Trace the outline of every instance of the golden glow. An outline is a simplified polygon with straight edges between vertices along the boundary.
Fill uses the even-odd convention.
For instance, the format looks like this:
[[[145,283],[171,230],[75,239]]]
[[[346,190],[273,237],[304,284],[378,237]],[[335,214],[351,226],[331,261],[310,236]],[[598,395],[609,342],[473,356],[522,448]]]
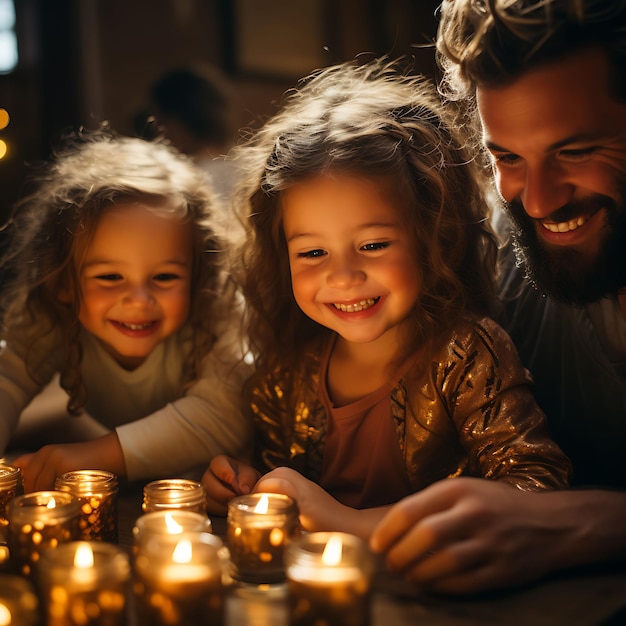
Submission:
[[[322,556],[322,562],[326,565],[334,566],[340,564],[342,557],[342,538],[338,535],[331,535],[324,549]]]
[[[8,148],[6,142],[0,139],[0,159],[4,158],[7,153]]]
[[[254,513],[259,513],[266,514],[268,510],[269,500],[267,494],[263,494],[259,500],[257,504],[254,509]]]
[[[47,504],[47,508],[56,508],[56,502],[54,498],[55,497],[52,497]]]
[[[81,543],[77,548],[74,558],[74,566],[78,568],[90,568],[94,566],[94,558],[93,551],[91,547],[88,543]]]
[[[1,130],[7,127],[9,123],[10,119],[10,118],[9,114],[7,110],[3,108],[0,108],[0,130]]]

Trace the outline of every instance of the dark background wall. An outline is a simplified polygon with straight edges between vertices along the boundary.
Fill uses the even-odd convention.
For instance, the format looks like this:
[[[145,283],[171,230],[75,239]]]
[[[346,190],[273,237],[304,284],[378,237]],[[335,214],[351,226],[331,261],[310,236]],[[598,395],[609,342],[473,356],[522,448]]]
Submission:
[[[214,64],[233,82],[239,127],[256,126],[276,110],[282,93],[313,69],[350,59],[361,53],[414,56],[416,70],[435,77],[434,51],[428,46],[435,34],[437,0],[16,0],[16,27],[20,58],[16,70],[0,77],[0,107],[8,110],[12,121],[0,134],[10,150],[0,162],[0,218],[5,218],[13,202],[24,192],[24,177],[28,164],[46,158],[63,131],[81,126],[93,127],[105,119],[118,131],[133,135],[133,117],[146,104],[148,88],[161,73],[192,61]]]

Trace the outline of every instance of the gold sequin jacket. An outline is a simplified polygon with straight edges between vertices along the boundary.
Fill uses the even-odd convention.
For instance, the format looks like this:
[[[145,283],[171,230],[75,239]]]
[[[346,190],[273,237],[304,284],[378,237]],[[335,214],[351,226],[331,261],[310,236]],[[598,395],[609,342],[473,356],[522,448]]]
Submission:
[[[409,370],[394,386],[390,395],[391,411],[410,486],[416,491],[442,478],[464,475],[505,480],[524,491],[563,487],[568,484],[571,468],[569,461],[547,433],[544,415],[532,396],[530,374],[522,366],[513,343],[503,329],[490,318],[467,320],[449,334],[449,339],[433,357],[429,367]],[[318,483],[321,473],[328,417],[320,399],[320,374],[325,344],[319,344],[304,352],[299,369],[278,372],[252,384],[250,405],[257,429],[260,462],[268,469],[280,466],[292,467]]]

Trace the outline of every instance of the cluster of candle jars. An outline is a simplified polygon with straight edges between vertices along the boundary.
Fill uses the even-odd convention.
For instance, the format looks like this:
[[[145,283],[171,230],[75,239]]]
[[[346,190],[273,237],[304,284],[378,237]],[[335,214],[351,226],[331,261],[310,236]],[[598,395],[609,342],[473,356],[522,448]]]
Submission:
[[[137,623],[155,626],[180,626],[199,623],[225,624],[226,587],[234,581],[239,586],[284,583],[290,626],[319,625],[365,626],[369,621],[372,564],[367,547],[356,537],[340,533],[300,533],[297,503],[286,495],[256,493],[232,499],[227,510],[227,549],[221,539],[212,534],[212,523],[206,512],[206,496],[201,483],[181,479],[157,480],[144,486],[142,511],[133,528],[133,547],[130,555],[117,546],[117,477],[107,472],[87,469],[59,476],[53,491],[22,494],[19,469],[0,466],[0,528],[5,530],[12,563],[19,576],[0,574],[0,587],[15,591],[13,601],[0,596],[0,624],[38,624],[37,611],[44,613],[46,626],[126,626],[128,615],[127,598],[132,597]],[[25,617],[3,622],[3,611]]]

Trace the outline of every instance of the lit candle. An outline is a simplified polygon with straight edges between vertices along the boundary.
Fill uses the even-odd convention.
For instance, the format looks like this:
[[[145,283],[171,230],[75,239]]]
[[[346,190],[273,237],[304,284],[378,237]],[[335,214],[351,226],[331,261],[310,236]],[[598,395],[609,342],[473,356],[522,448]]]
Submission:
[[[259,493],[234,498],[229,502],[227,519],[228,531],[228,540],[234,572],[233,577],[241,581],[255,583],[269,583],[278,582],[284,579],[284,549],[299,532],[298,507],[293,499],[285,495]]]
[[[124,626],[126,622],[126,607],[127,587],[130,576],[130,567],[127,554],[113,544],[104,542],[79,541],[64,544],[43,554],[38,572],[43,604],[47,626]]]
[[[80,502],[67,493],[56,491],[41,491],[18,496],[12,499],[7,506],[7,516],[9,523],[7,530],[7,539],[11,561],[18,572],[24,575],[32,575],[44,550],[55,548],[60,544],[80,539]]]
[[[191,511],[179,510],[165,510],[146,513],[138,517],[132,530],[134,542],[136,546],[146,538],[152,535],[165,534],[180,534],[184,532],[197,532],[212,533],[212,523],[206,514],[202,514]]]
[[[5,574],[0,574],[0,626],[35,626],[40,624],[39,607],[39,601],[31,584],[26,578]]]
[[[371,580],[373,572],[373,560],[364,543],[357,537],[343,533],[319,533],[306,534],[290,544],[285,555],[288,588],[289,622],[291,626],[314,626],[321,623],[327,626],[367,626],[370,622],[370,610]]]
[[[206,533],[154,534],[141,543],[135,562],[134,596],[137,613],[137,623],[153,626],[194,626],[201,624],[222,625],[224,621],[224,589],[222,579],[222,566],[219,552],[223,542],[217,537]]]
[[[81,502],[81,517],[80,521],[81,539],[86,540],[98,540],[116,543],[118,538],[117,509],[118,481],[115,474],[101,470],[77,470],[62,474],[56,480],[55,489],[70,493]]]

